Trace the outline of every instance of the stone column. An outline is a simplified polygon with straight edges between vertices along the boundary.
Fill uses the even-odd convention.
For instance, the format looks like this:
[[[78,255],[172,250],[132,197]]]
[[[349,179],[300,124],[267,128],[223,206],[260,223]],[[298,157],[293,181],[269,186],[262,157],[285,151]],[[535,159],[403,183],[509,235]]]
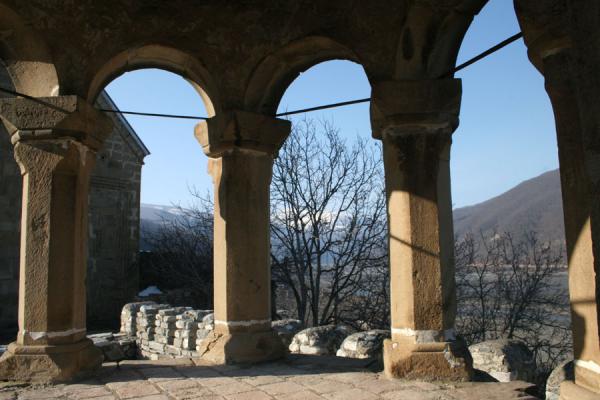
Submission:
[[[57,108],[52,108],[24,99],[0,99],[0,116],[8,129],[15,148],[14,153],[23,177],[23,192],[21,234],[19,304],[19,330],[16,342],[10,344],[7,351],[0,359],[0,379],[26,381],[65,381],[85,374],[100,366],[103,356],[86,337],[86,305],[85,278],[87,254],[87,214],[89,179],[97,150],[104,139],[111,131],[110,121],[76,96],[43,98]]]
[[[600,58],[598,27],[599,7],[598,2],[558,2],[550,0],[529,1],[525,0],[515,0],[515,8],[528,50],[529,59],[544,76],[546,89],[552,104],[556,126],[567,249],[575,373],[575,381],[566,381],[561,384],[560,399],[579,400],[600,398],[600,309],[598,304],[600,289],[600,171],[600,121],[598,65]]]
[[[284,354],[283,345],[271,329],[269,201],[273,160],[278,150],[290,131],[290,122],[242,111],[232,111],[200,123],[196,129],[196,135],[209,159],[209,170],[214,182],[214,291],[215,329],[213,334],[204,341],[201,352],[203,358],[220,363],[253,362],[278,358]]]
[[[594,189],[594,168],[590,168],[590,161],[598,157],[597,151],[585,145],[585,140],[580,119],[581,113],[571,57],[571,49],[563,49],[543,59],[545,85],[553,106],[557,131],[561,179],[569,273],[569,287],[575,363],[575,385],[568,382],[561,387],[561,399],[582,399],[587,390],[600,395],[600,343],[598,293],[598,286],[600,263],[598,238],[594,236],[594,231],[600,231],[600,200],[598,189]],[[596,151],[596,155],[590,154]]]
[[[399,81],[378,83],[373,86],[371,109],[373,136],[383,141],[389,228],[391,326],[392,338],[384,343],[384,364],[387,377],[416,379],[449,380],[467,380],[472,372],[470,362],[463,358],[466,349],[456,341],[453,328],[455,315],[455,293],[451,199],[448,162],[452,133],[458,125],[461,91],[460,80],[449,79],[434,81]]]

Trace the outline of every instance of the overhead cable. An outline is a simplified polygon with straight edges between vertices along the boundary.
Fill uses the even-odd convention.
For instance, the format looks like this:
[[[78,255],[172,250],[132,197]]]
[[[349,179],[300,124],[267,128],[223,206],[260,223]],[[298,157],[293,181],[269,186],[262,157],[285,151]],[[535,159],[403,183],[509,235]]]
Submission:
[[[439,79],[449,78],[457,72],[475,63],[505,47],[523,37],[523,33],[519,32],[494,46],[463,63],[453,68],[439,77]],[[352,105],[369,102],[372,98],[364,98],[353,100],[334,103],[296,110],[279,113],[274,116],[278,117],[283,117],[303,113]],[[209,117],[185,115],[139,112],[105,109],[99,109],[99,111],[107,113],[113,113],[127,115],[182,119],[207,120]],[[69,113],[69,111],[35,97],[30,96],[16,91],[0,87],[0,91],[5,93],[24,98],[49,107],[62,112]]]

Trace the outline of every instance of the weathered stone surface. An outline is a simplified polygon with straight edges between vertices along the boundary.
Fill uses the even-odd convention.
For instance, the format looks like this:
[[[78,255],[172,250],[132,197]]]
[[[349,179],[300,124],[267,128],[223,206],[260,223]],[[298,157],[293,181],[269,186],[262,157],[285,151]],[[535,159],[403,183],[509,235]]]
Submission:
[[[349,329],[343,326],[329,325],[304,329],[296,334],[293,338],[289,348],[291,353],[314,355],[334,355],[345,338],[351,333]]]
[[[368,358],[376,358],[380,357],[383,349],[383,341],[390,338],[390,331],[384,330],[370,330],[368,331],[355,333],[345,338],[337,352],[336,355],[340,357],[357,358],[361,359]]]
[[[149,305],[156,304],[153,302],[135,302],[133,303],[128,303],[123,306],[120,319],[121,321],[120,332],[130,335],[135,336],[136,334],[136,318],[141,306],[145,305]]]
[[[136,347],[135,336],[119,333],[115,334],[111,333],[102,333],[89,335],[88,338],[92,340],[95,346],[101,350],[103,354],[105,362],[121,361],[127,359],[136,359]]]
[[[87,326],[103,327],[112,326],[116,323],[117,313],[122,304],[132,298],[137,287],[137,271],[139,216],[139,192],[141,164],[146,151],[133,130],[116,114],[109,114],[114,126],[112,131],[96,158],[96,164],[91,174],[89,200],[89,224],[90,236],[88,245],[87,290]],[[0,260],[4,266],[0,278],[0,332],[5,331],[6,336],[16,335],[20,224],[20,211],[22,192],[21,173],[14,158],[13,147],[3,124],[0,124],[0,205]],[[12,83],[6,75],[6,70],[0,63],[0,86],[10,88]],[[98,99],[98,106],[109,109],[116,107],[103,92]]]
[[[293,338],[295,334],[304,328],[303,324],[300,320],[294,319],[284,319],[280,320],[272,321],[271,326],[273,330],[277,333],[285,347],[288,348],[291,343]]]
[[[518,380],[529,381],[533,381],[536,368],[536,364],[533,354],[524,343],[516,340],[500,339],[501,340],[486,341],[469,346],[469,350],[473,358],[473,367],[487,373],[494,378],[501,382],[508,382]]]
[[[153,400],[314,400],[472,400],[535,400],[527,393],[533,385],[522,382],[500,383],[465,383],[458,385],[385,379],[380,373],[375,373],[358,366],[350,367],[347,359],[334,358],[330,358],[337,364],[342,360],[338,369],[326,363],[307,364],[290,361],[283,363],[265,363],[248,368],[235,368],[213,365],[202,362],[196,367],[189,363],[173,360],[123,362],[120,368],[106,366],[101,381],[88,381],[80,383],[55,386],[8,387],[0,391],[0,400],[34,400],[65,399],[124,400],[128,399]],[[307,361],[307,357],[302,357],[303,361]]]
[[[548,378],[546,382],[546,400],[559,400],[560,396],[560,388],[561,384],[565,381],[574,381],[574,368],[573,361],[571,360],[569,361],[565,361],[558,365],[552,372]]]

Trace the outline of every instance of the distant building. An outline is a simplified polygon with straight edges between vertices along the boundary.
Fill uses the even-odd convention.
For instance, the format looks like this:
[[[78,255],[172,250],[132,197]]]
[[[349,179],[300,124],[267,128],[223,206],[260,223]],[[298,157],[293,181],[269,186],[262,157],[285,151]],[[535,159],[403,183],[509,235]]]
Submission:
[[[138,262],[141,170],[144,158],[150,153],[126,120],[120,114],[109,114],[114,124],[114,131],[97,157],[95,169],[92,176],[89,199],[89,228],[87,286],[87,325],[90,330],[96,327],[117,326],[121,307],[136,294],[138,287]],[[19,271],[20,213],[14,210],[21,210],[22,183],[20,171],[13,155],[13,147],[4,126],[0,122],[0,333],[2,337],[17,334]],[[116,109],[115,105],[104,91],[97,100],[99,107]],[[10,88],[13,84],[0,66],[0,86]]]

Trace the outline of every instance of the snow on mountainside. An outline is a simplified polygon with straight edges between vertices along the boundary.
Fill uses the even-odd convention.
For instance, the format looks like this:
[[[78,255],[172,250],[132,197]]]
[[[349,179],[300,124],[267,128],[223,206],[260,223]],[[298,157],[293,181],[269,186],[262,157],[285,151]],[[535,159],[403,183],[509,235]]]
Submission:
[[[495,230],[499,232],[510,232],[518,236],[525,231],[536,231],[539,235],[540,239],[562,244],[564,240],[564,228],[559,171],[553,170],[531,179],[525,181],[504,193],[491,199],[475,205],[453,210],[455,235],[458,238],[468,232],[477,234],[481,231],[488,232]],[[171,221],[183,215],[181,210],[173,206],[166,206],[141,203],[141,231],[140,250],[150,250],[144,238],[151,232],[155,231],[162,221]]]

